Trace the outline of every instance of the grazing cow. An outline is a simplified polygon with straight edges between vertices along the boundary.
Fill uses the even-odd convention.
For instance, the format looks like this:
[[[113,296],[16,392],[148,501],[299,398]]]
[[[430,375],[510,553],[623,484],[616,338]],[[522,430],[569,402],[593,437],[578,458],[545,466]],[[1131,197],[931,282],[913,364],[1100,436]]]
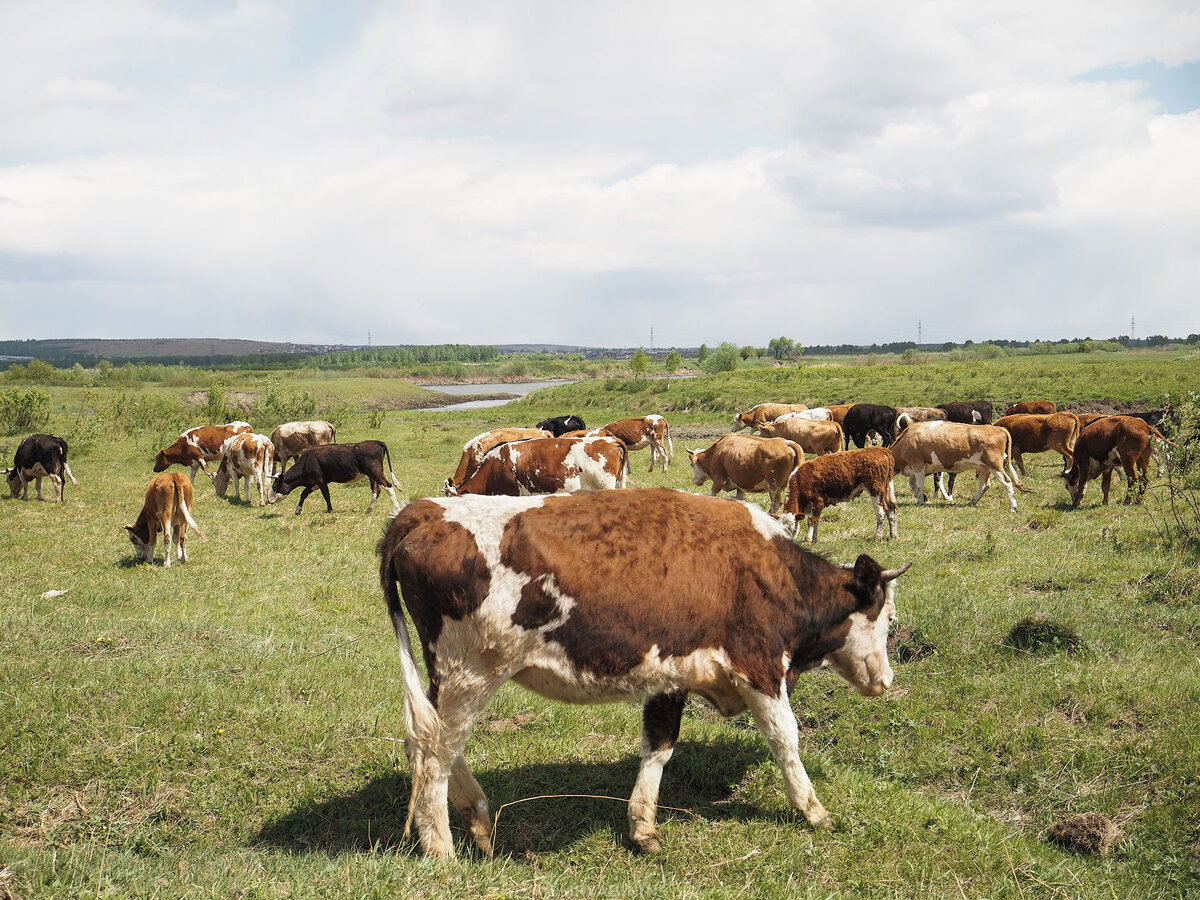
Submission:
[[[535,428],[550,432],[551,436],[558,437],[569,431],[586,430],[587,427],[583,419],[576,415],[566,415],[546,419],[538,423]]]
[[[1063,457],[1064,471],[1071,468],[1076,441],[1080,430],[1078,418],[1070,412],[1058,412],[1049,414],[1023,414],[1007,415],[997,420],[993,425],[1007,429],[1012,437],[1012,459],[1023,478],[1026,474],[1023,459],[1023,453],[1039,453],[1053,450]]]
[[[24,438],[18,446],[12,467],[5,471],[11,496],[28,500],[28,483],[34,480],[37,499],[43,501],[41,483],[43,478],[49,478],[55,487],[56,501],[60,503],[64,502],[65,475],[74,485],[78,484],[67,463],[68,446],[66,440],[58,436],[46,434],[35,434]]]
[[[507,442],[549,437],[553,436],[549,431],[538,428],[514,428],[496,429],[479,434],[464,444],[461,457],[455,472],[448,477],[443,487],[443,494],[450,494],[447,488],[461,484],[476,471],[482,460],[494,447]]]
[[[964,424],[992,424],[994,412],[992,404],[987,401],[981,400],[977,401],[963,401],[940,404],[937,407],[946,412],[946,418],[949,422]]]
[[[336,441],[336,430],[333,424],[322,420],[295,421],[282,424],[275,428],[270,439],[274,449],[274,464],[278,464],[279,470],[284,470],[291,459],[298,458],[305,451],[313,447],[327,445]],[[273,476],[275,472],[273,467],[269,474]]]
[[[366,513],[370,513],[382,490],[386,490],[391,498],[394,516],[400,509],[393,486],[400,485],[391,469],[390,456],[386,444],[375,439],[349,444],[332,444],[314,447],[303,454],[293,466],[275,478],[273,489],[275,496],[270,502],[275,502],[299,486],[303,488],[295,514],[301,514],[304,501],[315,488],[320,491],[327,504],[327,512],[333,512],[327,484],[353,482],[364,476],[368,478],[372,494]],[[391,485],[384,474],[383,464],[386,458]]]
[[[762,403],[753,407],[745,413],[735,415],[732,426],[731,431],[736,433],[744,428],[749,428],[752,432],[758,430],[763,422],[772,421],[782,415],[793,412],[802,412],[809,408],[803,404]]]
[[[1052,414],[1057,412],[1056,402],[1047,400],[1040,400],[1038,401],[1024,401],[1016,402],[1008,406],[1004,411],[1003,415],[1006,417],[1011,415],[1024,414]]]
[[[790,476],[782,521],[794,534],[798,533],[801,516],[807,515],[809,520],[808,541],[816,542],[819,522],[824,508],[857,496],[865,490],[871,498],[875,508],[877,541],[883,537],[884,522],[886,517],[891,538],[897,538],[897,507],[893,484],[895,461],[890,451],[884,448],[866,448],[812,459],[803,463]]]
[[[609,437],[585,437],[581,438],[543,438],[500,444],[487,453],[474,473],[459,484],[447,484],[443,491],[449,496],[477,494],[510,496],[624,488],[628,452],[623,441]]]
[[[224,445],[221,462],[213,480],[215,490],[219,496],[224,497],[231,480],[235,489],[235,498],[240,501],[239,480],[244,478],[247,503],[251,502],[250,486],[252,482],[258,486],[259,506],[265,506],[268,500],[267,493],[273,469],[275,443],[264,435],[251,432],[243,432],[229,439]]]
[[[849,444],[852,438],[857,448],[866,446],[870,434],[877,434],[885,448],[895,440],[895,426],[897,415],[897,410],[889,406],[874,404],[860,403],[852,406],[841,423],[845,434],[845,448],[849,450]]]
[[[898,407],[897,412],[895,431],[897,435],[914,422],[945,420],[947,416],[945,410],[937,407]]]
[[[746,492],[769,492],[771,514],[778,509],[791,472],[804,461],[804,452],[800,445],[786,439],[730,434],[719,439],[707,449],[697,451],[686,448],[693,470],[693,483],[699,487],[707,481],[712,480],[711,496],[715,496],[723,490],[735,490],[737,499],[743,500]]]
[[[1141,419],[1122,415],[1102,417],[1080,431],[1076,443],[1072,467],[1062,475],[1066,483],[1073,509],[1079,506],[1088,480],[1101,476],[1103,503],[1107,506],[1113,471],[1119,465],[1123,468],[1126,478],[1126,493],[1122,503],[1141,502],[1148,480],[1148,467],[1152,451],[1151,435],[1162,437],[1161,433]]]
[[[957,473],[975,470],[978,478],[978,490],[969,505],[975,505],[988,487],[992,475],[996,476],[1007,492],[1011,510],[1015,513],[1017,506],[1013,484],[1020,484],[1011,468],[1012,438],[1007,430],[989,425],[968,425],[944,421],[913,423],[902,432],[890,449],[895,459],[896,473],[909,478],[918,506],[925,503],[924,480],[926,475],[941,472]],[[952,493],[942,490],[943,497],[952,502]],[[1005,465],[1009,465],[1009,475],[1005,474]]]
[[[805,413],[795,413],[782,416],[772,422],[764,422],[759,429],[764,437],[778,437],[794,441],[799,444],[807,454],[818,456],[837,452],[842,449],[844,434],[842,427],[836,422],[805,419]]]
[[[191,482],[178,472],[168,472],[156,476],[147,488],[143,507],[134,524],[124,526],[139,561],[152,563],[159,532],[163,533],[164,555],[164,567],[171,567],[171,544],[175,543],[180,563],[186,563],[188,558],[186,548],[187,529],[190,525],[203,541],[204,536],[188,509],[193,505],[194,490]]]
[[[200,426],[187,430],[173,443],[156,454],[153,472],[163,472],[173,463],[191,467],[190,481],[194,484],[197,470],[202,469],[211,479],[215,475],[208,467],[207,463],[221,459],[224,442],[237,434],[254,430],[247,422],[235,421],[224,425]]]
[[[776,522],[752,506],[658,488],[528,498],[482,497],[425,499],[407,505],[379,544],[381,585],[400,650],[407,754],[413,784],[406,831],[415,823],[425,855],[453,855],[447,800],[457,808],[464,826],[484,854],[493,853],[489,803],[462,755],[474,721],[496,692],[509,679],[549,699],[575,703],[616,702],[644,698],[640,768],[628,807],[631,842],[648,853],[660,850],[656,819],[661,771],[673,753],[688,692],[697,693],[726,717],[749,710],[780,767],[789,801],[814,828],[831,824],[799,758],[797,724],[788,693],[800,673],[826,662],[867,697],[883,694],[893,682],[886,646],[889,623],[895,618],[894,582],[909,566],[885,571],[869,556],[861,554],[852,567],[838,567],[796,545]],[[425,692],[404,611],[415,625],[430,679]]]
[[[649,446],[652,450],[649,471],[653,471],[660,457],[662,461],[662,472],[667,471],[669,461],[673,458],[673,444],[665,418],[657,413],[645,416],[621,419],[603,426],[603,430],[615,436],[625,444],[628,451],[632,452]]]

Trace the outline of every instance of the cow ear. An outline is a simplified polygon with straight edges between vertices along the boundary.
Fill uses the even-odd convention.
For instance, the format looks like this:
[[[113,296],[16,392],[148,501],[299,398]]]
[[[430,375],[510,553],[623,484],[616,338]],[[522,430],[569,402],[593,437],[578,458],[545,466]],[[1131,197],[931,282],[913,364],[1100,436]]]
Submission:
[[[134,532],[135,528],[131,525],[126,525],[122,526],[124,530],[131,534]]]
[[[880,584],[882,570],[878,563],[872,558],[865,554],[860,554],[854,565],[854,573],[856,581],[869,592],[873,591],[876,586]]]

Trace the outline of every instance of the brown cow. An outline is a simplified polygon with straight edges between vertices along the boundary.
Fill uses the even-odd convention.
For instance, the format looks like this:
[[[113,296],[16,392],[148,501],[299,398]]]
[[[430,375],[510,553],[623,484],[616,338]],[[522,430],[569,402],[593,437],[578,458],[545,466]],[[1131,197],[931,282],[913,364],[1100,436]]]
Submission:
[[[1023,459],[1023,453],[1039,453],[1053,450],[1063,457],[1065,471],[1071,468],[1076,441],[1080,430],[1078,418],[1070,412],[1057,412],[1049,414],[1023,414],[1007,415],[997,420],[993,425],[1007,429],[1012,436],[1012,458],[1022,476],[1026,475]]]
[[[770,512],[774,513],[779,507],[791,473],[805,458],[803,449],[794,442],[783,439],[729,434],[719,439],[707,449],[697,451],[686,449],[693,468],[693,483],[698,486],[712,480],[711,496],[715,496],[723,490],[735,490],[737,499],[743,500],[745,491],[768,491],[770,499]]]
[[[941,472],[961,473],[975,470],[978,480],[978,490],[969,505],[975,505],[989,486],[991,476],[995,475],[1007,492],[1011,510],[1015,513],[1017,506],[1013,484],[1020,484],[1011,466],[1012,438],[1006,430],[990,425],[969,425],[944,421],[913,423],[902,432],[890,448],[896,462],[896,473],[908,477],[919,507],[925,503],[924,480],[926,475]],[[953,496],[944,489],[939,482],[937,486],[946,500],[953,502]],[[1009,475],[1004,474],[1006,464],[1009,468]]]
[[[782,521],[794,534],[798,533],[800,516],[807,515],[809,519],[808,541],[815,542],[823,508],[857,496],[865,490],[873,500],[876,516],[876,539],[882,539],[885,517],[888,524],[890,537],[897,538],[897,507],[893,484],[895,461],[890,451],[884,448],[867,448],[814,458],[803,463],[790,476]]]
[[[190,481],[194,484],[197,469],[202,469],[211,479],[215,476],[206,463],[220,459],[225,441],[237,434],[254,430],[247,422],[235,421],[222,425],[199,426],[185,431],[174,443],[158,452],[155,459],[154,472],[162,472],[175,463],[191,467]]]
[[[1103,503],[1107,506],[1113,471],[1118,465],[1123,468],[1127,481],[1123,503],[1141,502],[1148,480],[1148,468],[1152,450],[1151,435],[1162,437],[1161,433],[1141,419],[1119,415],[1102,417],[1081,430],[1077,439],[1072,467],[1062,474],[1074,509],[1079,506],[1088,480],[1101,476]]]
[[[1007,416],[1021,414],[1052,414],[1057,412],[1056,402],[1047,400],[1041,400],[1037,401],[1023,401],[1014,403],[1008,406],[1004,411],[1003,416]]]
[[[805,404],[762,403],[753,407],[745,413],[735,415],[731,431],[736,433],[744,428],[749,428],[752,432],[757,431],[763,422],[773,421],[780,416],[792,412],[799,412],[809,409]]]
[[[447,485],[443,490],[450,496],[476,494],[512,496],[563,492],[624,488],[628,452],[623,442],[614,438],[586,437],[582,438],[541,438],[500,444],[487,453],[474,473],[459,485]]]
[[[298,458],[303,452],[316,446],[324,446],[336,442],[336,430],[334,424],[321,420],[286,422],[275,428],[270,437],[274,450],[274,462],[278,463],[280,471],[286,469],[289,461]],[[274,475],[273,466],[269,474]]]
[[[193,503],[194,490],[191,482],[177,471],[156,475],[147,488],[143,507],[134,524],[124,526],[139,561],[152,562],[159,532],[163,534],[165,568],[171,566],[171,543],[175,542],[180,563],[187,563],[186,541],[188,525],[193,528],[203,541],[204,535],[192,517],[189,508]]]
[[[552,436],[550,432],[539,428],[520,428],[515,427],[496,429],[479,434],[464,444],[458,465],[454,473],[448,477],[443,487],[443,494],[450,494],[449,488],[459,486],[476,471],[482,460],[494,447],[507,442],[548,437]]]
[[[597,431],[605,431],[622,441],[630,452],[650,446],[652,452],[649,471],[653,472],[658,459],[662,457],[662,472],[667,471],[669,461],[673,458],[673,445],[665,418],[657,414],[651,414],[646,416],[621,419],[607,424]]]
[[[844,435],[841,425],[833,421],[817,421],[805,418],[803,413],[792,413],[780,417],[772,422],[764,422],[760,427],[761,436],[783,438],[800,444],[806,454],[818,456],[841,451]]]
[[[881,695],[894,680],[886,649],[889,623],[895,618],[894,582],[909,566],[886,571],[865,554],[850,567],[839,567],[795,545],[781,526],[756,507],[659,488],[536,497],[431,498],[411,503],[394,519],[379,546],[381,584],[401,656],[407,755],[413,784],[406,831],[415,821],[423,851],[432,857],[454,854],[447,800],[455,806],[466,829],[483,853],[492,854],[491,815],[486,797],[462,755],[474,722],[491,698],[509,680],[550,699],[577,704],[643,699],[642,762],[628,807],[631,841],[649,853],[660,849],[656,818],[662,769],[673,753],[688,692],[706,699],[725,717],[749,710],[780,766],[789,802],[816,828],[831,824],[799,758],[797,725],[788,690],[800,673],[826,663],[867,697]],[[405,616],[406,608],[419,637],[429,678],[426,691]]]

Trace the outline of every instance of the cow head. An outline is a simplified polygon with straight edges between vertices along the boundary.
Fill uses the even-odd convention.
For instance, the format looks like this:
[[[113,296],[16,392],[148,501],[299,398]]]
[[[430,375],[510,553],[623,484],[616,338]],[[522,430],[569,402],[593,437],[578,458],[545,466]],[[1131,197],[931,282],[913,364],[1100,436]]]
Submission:
[[[884,570],[869,556],[862,554],[853,565],[854,584],[851,589],[861,598],[859,609],[850,615],[848,633],[842,645],[825,657],[825,661],[865,696],[874,697],[884,693],[892,684],[893,674],[887,654],[887,638],[890,625],[897,617],[893,594],[893,581],[910,568],[911,562],[898,569]]]
[[[160,450],[156,455],[153,470],[156,473],[165,471],[169,466],[170,464],[167,460],[165,450]]]
[[[24,486],[24,480],[21,476],[19,469],[15,467],[5,470],[7,482],[13,499],[17,497],[21,494]]]
[[[693,483],[698,486],[703,485],[709,478],[709,474],[702,468],[701,461],[704,451],[688,449],[685,445],[685,449],[692,467],[693,473]]]
[[[134,548],[137,559],[141,562],[151,562],[153,558],[155,543],[150,543],[139,536],[134,525],[125,525],[124,528]]]
[[[1072,467],[1061,472],[1060,476],[1063,480],[1071,501],[1072,508],[1078,508],[1082,499],[1087,480],[1099,473],[1099,466],[1095,461],[1091,461],[1090,466],[1091,471],[1085,471],[1080,464],[1078,458],[1073,462]]]
[[[216,472],[212,477],[212,481],[217,494],[223,498],[226,494],[231,477],[229,468],[223,458]]]
[[[442,489],[443,496],[459,496],[459,485],[454,484],[451,477],[447,477]]]
[[[744,416],[748,416],[748,414],[740,413],[734,416],[731,432],[735,433],[740,431],[750,423],[744,420]]]

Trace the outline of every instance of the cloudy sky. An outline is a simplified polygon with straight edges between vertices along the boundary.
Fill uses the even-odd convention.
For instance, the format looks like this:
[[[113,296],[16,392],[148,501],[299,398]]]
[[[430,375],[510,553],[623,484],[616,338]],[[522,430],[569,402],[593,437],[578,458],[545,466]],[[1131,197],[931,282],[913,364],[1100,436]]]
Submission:
[[[791,337],[805,344],[913,340],[928,342],[1111,335],[1200,333],[1200,8],[1194,0],[998,0],[994,2],[574,2],[394,2],[298,0],[1,0],[0,10],[0,338],[195,336],[354,343],[524,342],[636,346],[664,346]]]

